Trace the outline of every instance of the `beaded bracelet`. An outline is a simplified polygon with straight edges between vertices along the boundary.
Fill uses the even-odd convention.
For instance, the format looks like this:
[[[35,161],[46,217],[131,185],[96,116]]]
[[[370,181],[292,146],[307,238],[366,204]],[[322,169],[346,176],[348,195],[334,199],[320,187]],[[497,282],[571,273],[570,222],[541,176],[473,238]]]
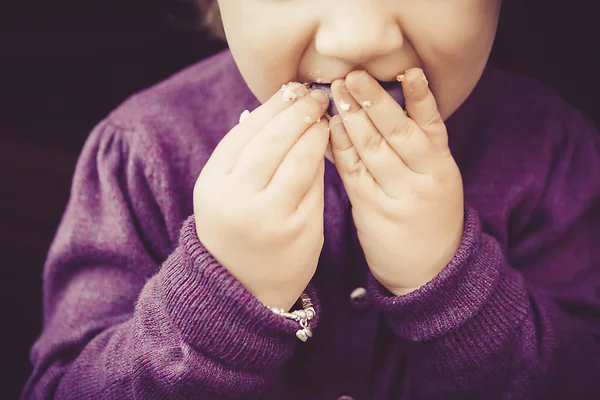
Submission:
[[[302,305],[302,310],[297,310],[290,312],[286,312],[284,309],[268,306],[267,307],[276,314],[299,322],[301,328],[296,333],[297,338],[304,342],[306,342],[309,337],[312,337],[312,330],[308,322],[314,318],[316,314],[316,312],[312,305],[310,297],[303,293],[300,298]]]

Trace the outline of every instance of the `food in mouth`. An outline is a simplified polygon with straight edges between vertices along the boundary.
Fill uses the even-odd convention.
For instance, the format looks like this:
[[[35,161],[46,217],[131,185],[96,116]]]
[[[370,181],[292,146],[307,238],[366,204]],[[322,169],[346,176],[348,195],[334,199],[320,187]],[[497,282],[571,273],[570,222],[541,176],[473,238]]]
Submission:
[[[399,81],[387,82],[378,81],[379,83],[391,96],[403,109],[405,106],[405,100],[401,85]],[[339,112],[333,100],[331,89],[331,84],[314,82],[307,85],[311,89],[318,89],[324,91],[329,96],[330,100],[329,106],[327,112],[330,118],[340,113]],[[370,100],[366,100],[361,103],[364,108],[368,108],[372,105]],[[340,106],[345,110],[347,110],[346,106],[350,107],[344,103]]]

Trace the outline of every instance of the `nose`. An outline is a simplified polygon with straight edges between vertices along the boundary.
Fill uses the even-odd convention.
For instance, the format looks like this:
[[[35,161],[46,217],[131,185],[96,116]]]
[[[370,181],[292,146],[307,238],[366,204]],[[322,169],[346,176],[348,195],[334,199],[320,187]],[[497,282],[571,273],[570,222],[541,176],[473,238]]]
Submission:
[[[327,13],[322,19],[315,36],[315,43],[316,51],[323,55],[340,59],[355,65],[363,65],[369,61],[391,53],[401,48],[404,40],[400,27],[393,16],[381,9],[372,6],[372,1],[352,1],[346,3],[346,6]]]

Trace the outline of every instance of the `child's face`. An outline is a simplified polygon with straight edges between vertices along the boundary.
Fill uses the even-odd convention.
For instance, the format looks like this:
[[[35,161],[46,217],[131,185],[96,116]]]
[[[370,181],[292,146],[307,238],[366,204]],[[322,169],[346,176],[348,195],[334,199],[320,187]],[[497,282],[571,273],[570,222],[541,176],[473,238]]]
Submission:
[[[255,96],[263,103],[289,81],[326,83],[345,76],[352,70],[365,69],[379,81],[393,81],[397,75],[412,67],[423,67],[437,101],[441,115],[446,119],[462,104],[478,81],[488,59],[496,30],[501,0],[218,0],[230,49],[243,76]]]

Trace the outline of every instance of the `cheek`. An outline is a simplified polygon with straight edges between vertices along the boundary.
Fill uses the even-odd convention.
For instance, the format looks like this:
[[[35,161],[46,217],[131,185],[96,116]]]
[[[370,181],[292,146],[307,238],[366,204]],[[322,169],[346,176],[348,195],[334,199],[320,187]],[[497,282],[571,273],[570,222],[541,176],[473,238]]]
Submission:
[[[476,25],[472,23],[473,19],[466,15],[462,24],[455,19],[453,23],[442,23],[436,26],[441,29],[430,30],[428,35],[419,36],[428,38],[419,43],[415,43],[416,50],[424,66],[425,71],[430,81],[431,89],[436,98],[441,115],[446,119],[464,102],[479,80],[487,62],[494,39],[496,22],[492,19],[481,21]]]
[[[433,42],[434,44],[430,49],[431,56],[439,62],[443,62],[458,66],[479,65],[486,62],[492,47],[495,31],[495,29],[482,29],[469,31],[463,30],[439,38]]]
[[[486,37],[480,33],[479,35],[470,35],[464,34],[440,38],[424,57],[423,62],[429,75],[432,75],[433,87],[441,85],[448,86],[459,96],[466,92],[470,92],[479,79],[488,59],[493,41],[493,37]]]
[[[248,43],[244,41],[237,46],[230,46],[232,52],[239,68],[247,84],[254,94],[261,102],[265,102],[269,98],[284,84],[289,82],[295,80],[302,51],[296,46],[285,46],[286,41],[265,43]]]
[[[442,51],[436,52],[435,60],[431,62],[424,61],[425,67],[425,72],[430,82],[430,87],[438,105],[438,109],[444,120],[454,113],[458,108],[467,98],[478,82],[485,67],[488,54],[473,55],[473,53],[459,54],[464,49],[460,48],[455,52],[451,52],[446,48]]]
[[[249,15],[244,16],[244,21],[253,20],[251,24],[244,22],[227,27],[227,36],[229,47],[244,79],[255,96],[262,103],[272,96],[283,84],[296,79],[300,59],[306,48],[310,39],[310,34],[300,28],[299,24],[291,24],[284,18],[279,18],[271,15],[268,20],[262,15],[254,15],[255,11],[251,11]]]
[[[424,62],[437,66],[443,64],[456,68],[462,68],[472,66],[476,67],[487,61],[495,36],[497,21],[497,15],[495,11],[479,7],[467,12],[463,11],[455,11],[445,15],[441,13],[432,17],[430,24],[424,27],[414,27],[421,30],[416,43],[418,47]]]

